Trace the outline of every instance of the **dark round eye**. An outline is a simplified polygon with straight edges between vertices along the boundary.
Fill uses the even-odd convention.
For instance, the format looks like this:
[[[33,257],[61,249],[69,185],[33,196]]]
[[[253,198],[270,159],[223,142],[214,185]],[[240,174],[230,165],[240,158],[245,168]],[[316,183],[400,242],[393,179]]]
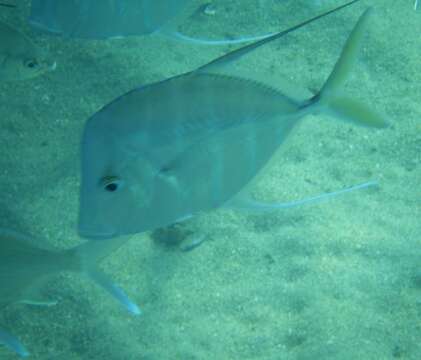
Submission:
[[[110,183],[105,186],[105,190],[109,192],[113,192],[117,190],[118,188],[118,184],[116,183]]]
[[[119,177],[111,176],[107,176],[102,179],[100,183],[101,183],[102,188],[107,192],[116,192],[121,187],[122,183],[121,179],[117,178]]]
[[[33,69],[38,67],[38,64],[36,60],[34,59],[29,59],[31,60],[26,60],[24,64],[27,68]]]

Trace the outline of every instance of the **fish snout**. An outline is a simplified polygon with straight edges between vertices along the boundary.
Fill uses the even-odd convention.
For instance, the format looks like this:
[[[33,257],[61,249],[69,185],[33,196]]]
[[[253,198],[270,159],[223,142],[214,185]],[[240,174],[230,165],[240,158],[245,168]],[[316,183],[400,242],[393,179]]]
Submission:
[[[115,228],[109,220],[100,216],[102,212],[96,211],[87,211],[92,208],[86,208],[82,207],[79,215],[78,232],[81,237],[94,240],[103,240],[118,236],[118,234]]]

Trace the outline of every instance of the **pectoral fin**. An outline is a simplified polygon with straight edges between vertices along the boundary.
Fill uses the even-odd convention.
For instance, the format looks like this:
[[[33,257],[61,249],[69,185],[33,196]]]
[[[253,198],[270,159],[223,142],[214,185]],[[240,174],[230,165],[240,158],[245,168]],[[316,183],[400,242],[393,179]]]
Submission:
[[[141,314],[141,311],[137,305],[129,299],[129,298],[122,289],[112,282],[112,280],[103,272],[98,267],[98,263],[103,259],[122,246],[128,241],[129,237],[125,236],[114,238],[99,241],[89,241],[75,248],[68,250],[70,256],[74,256],[74,257],[81,268],[77,269],[94,281],[105,290],[131,313],[135,315]]]
[[[126,310],[135,315],[140,315],[141,311],[139,307],[133,302],[130,299],[124,291],[118,286],[111,281],[106,274],[101,271],[97,269],[98,270],[93,270],[88,273],[91,278],[121,304],[126,308]]]

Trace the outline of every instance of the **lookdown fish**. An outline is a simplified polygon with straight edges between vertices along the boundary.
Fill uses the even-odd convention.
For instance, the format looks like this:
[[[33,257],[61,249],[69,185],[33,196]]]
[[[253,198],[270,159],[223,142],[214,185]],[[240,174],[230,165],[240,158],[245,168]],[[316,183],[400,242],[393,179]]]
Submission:
[[[27,36],[11,26],[7,25],[6,23],[0,22],[0,81],[11,81],[29,79],[51,70],[54,70],[56,66],[55,62],[50,61],[48,54],[40,48]]]
[[[169,225],[187,218],[197,213],[225,206],[243,207],[255,203],[237,197],[265,165],[303,117],[309,114],[326,113],[364,126],[385,127],[385,122],[365,106],[341,93],[342,87],[355,61],[371,10],[367,10],[361,17],[350,35],[332,72],[318,94],[305,101],[298,101],[263,83],[225,74],[224,67],[253,50],[319,18],[354,3],[353,1],[273,36],[231,52],[193,71],[128,92],[104,107],[87,121],[82,141],[82,171],[79,220],[79,232],[81,236],[93,239],[104,239],[125,234],[138,233]]]
[[[256,40],[269,35],[242,37],[237,39],[217,40],[203,39],[190,37],[177,31],[177,24],[184,18],[187,11],[194,3],[190,0],[106,0],[102,1],[94,0],[32,0],[31,11],[29,22],[35,28],[55,34],[74,38],[103,39],[138,35],[161,34],[182,41],[209,45],[230,44]]]
[[[6,230],[0,230],[0,311],[12,303],[26,303],[38,305],[51,305],[55,302],[40,298],[39,289],[48,278],[62,271],[68,271],[79,272],[89,277],[102,287],[121,303],[130,313],[139,314],[140,310],[119,287],[112,283],[108,278],[97,266],[99,262],[123,244],[128,239],[120,238],[102,242],[89,242],[68,250],[60,251],[53,251],[34,246],[34,242],[30,237]],[[29,353],[17,338],[5,331],[0,329],[0,343],[5,345],[24,358]]]

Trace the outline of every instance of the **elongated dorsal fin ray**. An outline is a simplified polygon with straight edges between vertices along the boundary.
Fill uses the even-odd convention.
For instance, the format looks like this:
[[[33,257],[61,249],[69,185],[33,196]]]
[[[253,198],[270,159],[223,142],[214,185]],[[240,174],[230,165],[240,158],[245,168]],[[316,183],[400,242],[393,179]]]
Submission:
[[[280,38],[311,23],[333,13],[338,11],[355,3],[361,0],[354,0],[305,21],[290,28],[274,34],[274,35],[264,38],[258,41],[242,47],[226,54],[198,68],[196,71],[203,72],[212,72],[228,64],[236,61],[247,54],[264,45]]]

